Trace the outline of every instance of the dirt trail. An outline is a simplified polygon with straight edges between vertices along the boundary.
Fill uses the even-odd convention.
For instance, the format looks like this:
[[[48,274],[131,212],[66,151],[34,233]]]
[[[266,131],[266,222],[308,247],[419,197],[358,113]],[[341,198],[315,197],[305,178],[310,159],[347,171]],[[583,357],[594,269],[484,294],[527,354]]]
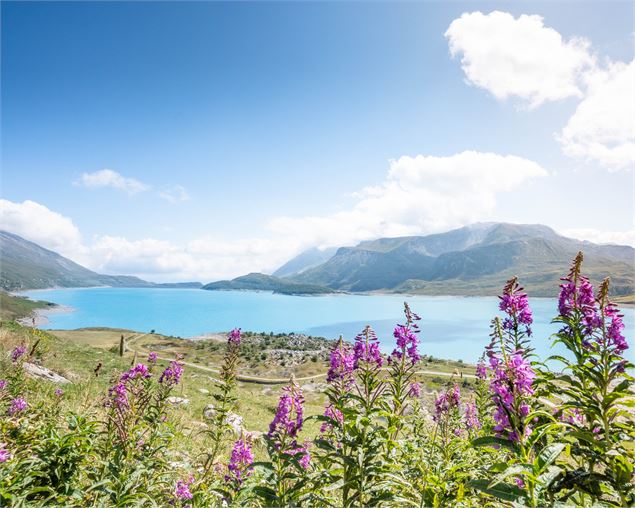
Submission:
[[[290,380],[287,378],[268,378],[237,374],[237,380],[243,382],[258,384],[286,384]],[[453,377],[475,379],[475,375],[463,373],[455,374],[456,373],[425,370],[417,370],[416,374],[449,377]],[[196,369],[217,374],[221,371],[217,369],[185,361],[180,361],[184,365]],[[128,350],[134,353],[140,354],[145,351],[138,350],[132,347],[133,342],[148,334],[137,334],[130,337],[126,340],[126,346]],[[309,381],[321,378],[326,377],[326,373],[321,373],[315,375],[303,377],[295,377],[296,381],[301,382]],[[159,360],[170,361],[175,359],[161,356],[156,356]]]

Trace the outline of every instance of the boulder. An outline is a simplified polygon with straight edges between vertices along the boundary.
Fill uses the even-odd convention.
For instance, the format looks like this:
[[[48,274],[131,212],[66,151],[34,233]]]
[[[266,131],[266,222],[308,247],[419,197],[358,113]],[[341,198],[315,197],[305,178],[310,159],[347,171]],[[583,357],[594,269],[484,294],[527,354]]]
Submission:
[[[27,362],[22,365],[27,374],[33,377],[50,381],[54,383],[62,384],[66,384],[71,383],[71,381],[47,368],[36,364]]]
[[[189,405],[190,401],[189,399],[180,397],[172,396],[167,398],[167,402],[174,405]]]

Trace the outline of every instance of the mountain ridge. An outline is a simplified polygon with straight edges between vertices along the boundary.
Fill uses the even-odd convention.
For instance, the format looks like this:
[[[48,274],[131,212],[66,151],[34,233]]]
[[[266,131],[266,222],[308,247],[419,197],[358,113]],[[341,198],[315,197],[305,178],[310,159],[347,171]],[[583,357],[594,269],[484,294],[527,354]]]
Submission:
[[[101,286],[124,287],[202,287],[201,283],[197,282],[177,283],[154,283],[146,281],[134,276],[124,275],[104,275],[90,270],[55,252],[10,232],[0,230],[0,288],[10,291],[16,291],[30,289],[44,289],[58,287],[66,288],[75,287],[96,287]]]
[[[385,238],[361,242],[356,246],[339,248],[334,256],[319,266],[310,268],[289,278],[296,282],[322,285],[341,291],[366,292],[372,291],[444,294],[497,294],[507,278],[515,275],[520,277],[529,292],[537,296],[554,296],[553,283],[568,272],[569,264],[578,251],[582,250],[586,257],[585,268],[595,280],[611,275],[615,294],[630,295],[635,292],[634,268],[635,250],[630,246],[600,245],[564,237],[547,226],[536,224],[528,225],[504,223],[479,223],[474,225],[432,235]]]

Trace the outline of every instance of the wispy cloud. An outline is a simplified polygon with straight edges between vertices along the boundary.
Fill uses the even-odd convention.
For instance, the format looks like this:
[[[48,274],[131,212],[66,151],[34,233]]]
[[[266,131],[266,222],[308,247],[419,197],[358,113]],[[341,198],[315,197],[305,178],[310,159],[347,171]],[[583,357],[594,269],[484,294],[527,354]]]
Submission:
[[[104,188],[108,187],[121,190],[131,195],[148,190],[150,187],[136,179],[125,177],[119,173],[110,169],[103,169],[90,173],[83,173],[81,177],[74,183],[75,185],[93,189],[98,188]]]
[[[163,199],[173,204],[190,200],[190,196],[184,187],[180,185],[176,185],[171,188],[158,192],[158,196]]]

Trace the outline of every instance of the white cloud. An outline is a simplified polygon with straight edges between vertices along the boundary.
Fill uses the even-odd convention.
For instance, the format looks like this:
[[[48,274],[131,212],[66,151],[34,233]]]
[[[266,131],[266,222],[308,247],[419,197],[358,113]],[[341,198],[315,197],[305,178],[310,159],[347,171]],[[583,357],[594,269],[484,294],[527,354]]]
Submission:
[[[190,197],[186,190],[182,185],[176,185],[171,188],[158,192],[158,196],[173,204],[190,200]]]
[[[449,157],[405,156],[392,161],[385,181],[378,185],[362,189],[350,205],[335,213],[322,216],[294,218],[280,217],[268,222],[268,236],[228,240],[210,235],[195,239],[184,245],[151,238],[133,240],[116,236],[96,236],[89,245],[82,242],[80,233],[70,220],[37,203],[29,202],[18,204],[2,200],[2,224],[5,229],[57,251],[90,268],[103,273],[136,275],[154,281],[200,280],[204,282],[241,275],[253,271],[270,272],[304,249],[314,246],[350,245],[362,240],[380,237],[438,232],[481,220],[492,219],[498,193],[511,191],[534,178],[546,176],[547,172],[536,163],[519,157],[467,151]]]
[[[561,231],[561,234],[567,237],[588,241],[599,244],[606,244],[629,245],[635,247],[635,230],[617,231],[609,231],[586,228],[576,228],[572,229],[566,229]]]
[[[73,184],[80,186],[91,188],[100,188],[109,187],[124,191],[131,195],[147,190],[149,187],[145,184],[133,178],[129,178],[125,177],[119,173],[110,169],[103,169],[90,173],[85,173]]]
[[[47,248],[67,256],[71,256],[77,258],[81,257],[84,251],[81,240],[81,235],[77,227],[73,224],[72,220],[56,212],[52,211],[45,206],[36,202],[28,200],[21,203],[12,202],[4,199],[0,199],[0,229],[13,233]]]
[[[282,217],[272,220],[268,228],[279,235],[289,235],[300,240],[303,246],[315,245],[324,246],[344,245],[371,238],[429,233],[443,231],[477,221],[491,219],[495,207],[497,194],[513,190],[523,183],[533,178],[547,176],[547,171],[534,162],[519,157],[468,151],[447,157],[440,157],[419,155],[415,157],[404,156],[391,162],[388,176],[382,184],[362,190],[358,195],[357,201],[348,209],[330,215],[299,218]]]
[[[582,72],[594,66],[594,58],[590,51],[590,43],[584,38],[573,38],[566,40],[555,30],[544,25],[542,17],[537,15],[522,15],[517,18],[506,12],[494,11],[487,15],[480,12],[465,13],[451,23],[445,34],[449,41],[450,52],[453,57],[460,55],[462,68],[469,83],[487,90],[500,100],[515,97],[527,102],[530,108],[536,107],[547,101],[555,101],[570,97],[581,97],[583,93],[580,88]]]
[[[599,70],[587,76],[588,88],[586,96],[557,138],[560,142],[565,153],[569,156],[593,162],[598,162],[609,170],[619,170],[635,166],[635,59],[629,65],[621,62],[610,64],[606,70]]]

